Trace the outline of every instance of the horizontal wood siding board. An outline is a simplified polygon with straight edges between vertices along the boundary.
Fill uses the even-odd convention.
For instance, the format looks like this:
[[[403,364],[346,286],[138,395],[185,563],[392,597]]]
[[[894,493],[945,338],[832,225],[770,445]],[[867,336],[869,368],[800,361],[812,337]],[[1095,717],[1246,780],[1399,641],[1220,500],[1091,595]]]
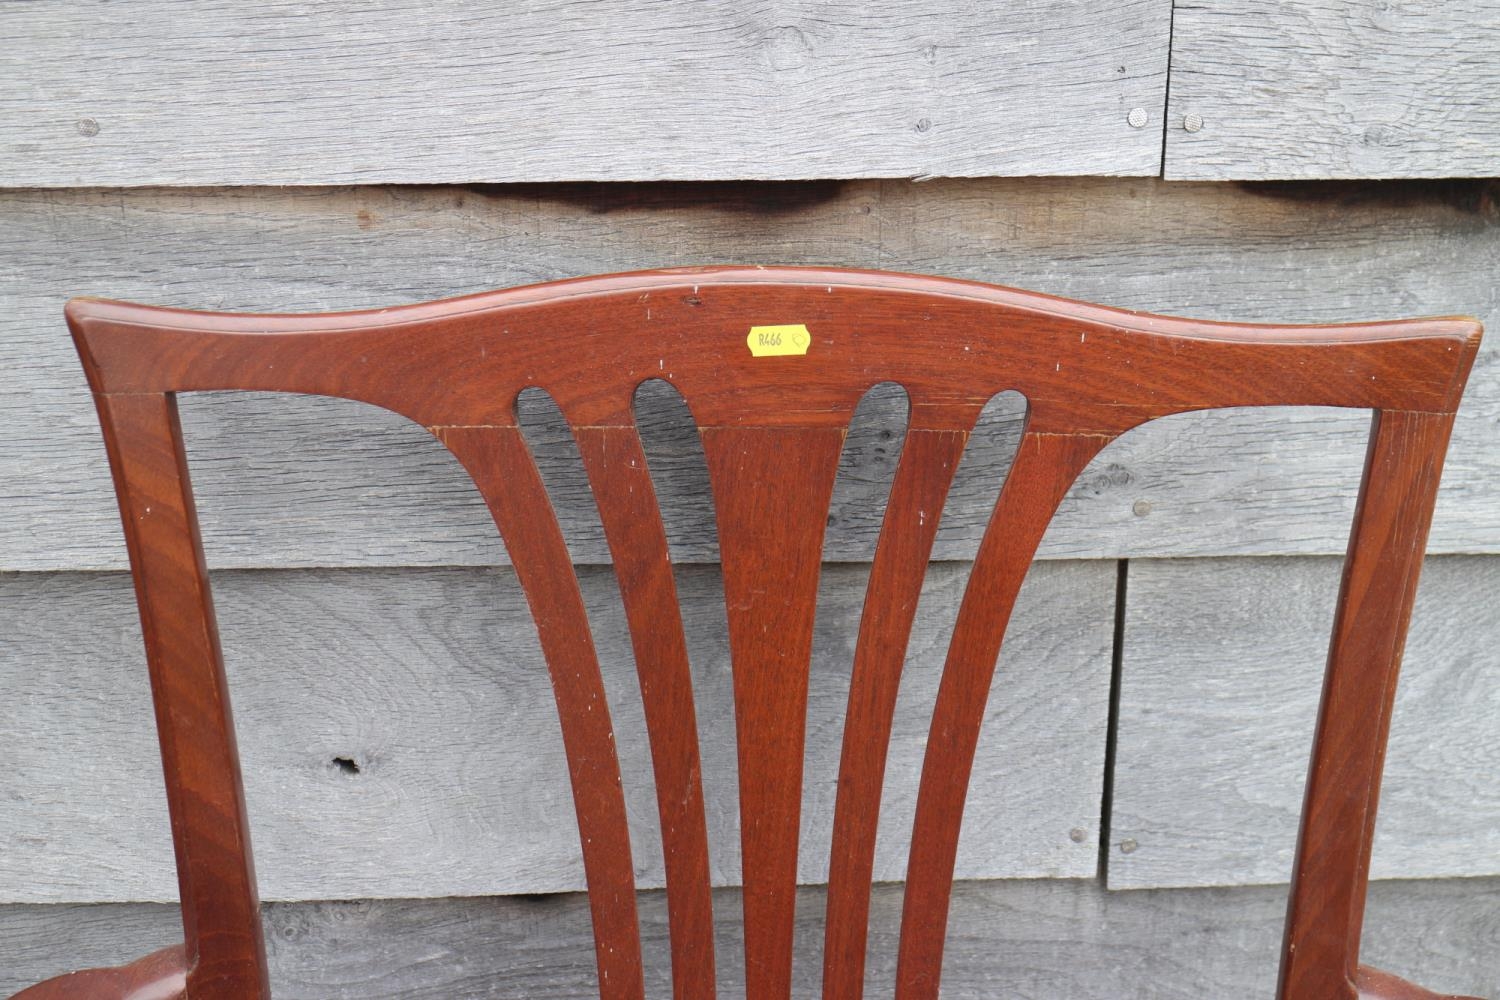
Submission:
[[[1186,180],[1451,177],[1500,175],[1500,4],[1494,0],[1461,0],[1440,4],[1410,2],[1351,4],[1335,0],[1295,3],[1261,0],[1203,3],[1178,1],[1173,15],[1170,97],[1166,126],[1165,177]]]
[[[712,261],[848,265],[958,275],[1130,307],[1236,320],[1333,321],[1419,314],[1471,313],[1500,326],[1500,286],[1489,277],[1500,264],[1500,227],[1494,183],[1241,188],[1137,181],[1035,179],[790,185],[529,186],[495,188],[10,192],[0,202],[0,360],[7,373],[0,404],[0,570],[123,568],[124,551],[96,419],[60,315],[68,295],[90,293],[166,304],[228,309],[321,310],[413,301],[585,273]],[[493,565],[504,557],[475,492],[436,441],[390,414],[337,400],[190,395],[182,408],[212,566]],[[1362,412],[1307,411],[1190,413],[1135,430],[1108,448],[1081,477],[1042,544],[1042,558],[1342,553],[1369,422]],[[1476,367],[1455,434],[1431,541],[1435,552],[1500,552],[1500,451],[1492,431],[1500,416],[1500,338],[1491,337]],[[677,558],[714,562],[710,508],[693,500],[706,483],[692,433],[654,396],[641,405],[660,447],[651,455],[673,515]],[[940,560],[972,557],[1009,452],[992,445],[965,458],[985,473],[951,507],[935,551]],[[564,476],[561,449],[546,445],[541,464],[563,487],[562,513],[577,559],[608,561],[580,472]],[[845,504],[827,532],[830,560],[868,559],[878,523]],[[878,432],[851,442],[852,474],[876,481],[885,469]]]
[[[1288,878],[1341,561],[1320,559],[1135,560],[1129,565],[1108,874],[1110,888],[1275,883]],[[1500,561],[1491,557],[1436,557],[1428,559],[1417,598],[1391,733],[1372,868],[1375,879],[1500,874],[1500,617]]]
[[[164,0],[137,3],[127,17],[106,2],[69,3],[58,0],[0,9],[0,33],[14,43],[0,117],[0,186],[281,185],[1027,175],[1060,174],[1157,175],[1171,8],[1156,0],[1120,0],[1083,6],[1061,0],[1000,6],[952,0],[871,5],[846,0],[760,9],[732,3],[501,5],[481,10],[456,2],[329,3],[291,11],[279,5],[211,3],[185,10]],[[1139,107],[1149,120],[1132,126],[1128,115]]]
[[[552,694],[521,593],[510,569],[220,572],[214,576],[263,899],[311,899],[550,892],[583,888],[576,829]],[[6,725],[1,726],[0,902],[165,900],[175,897],[171,847],[132,591],[125,574],[11,574],[0,577],[6,636],[0,659]],[[958,863],[964,877],[1090,877],[1096,869],[1116,571],[1110,562],[1041,563],[1026,584],[989,706]],[[810,700],[801,880],[826,881],[839,748],[865,567],[829,565],[820,599]],[[701,732],[714,881],[739,883],[734,745],[718,736],[734,727],[722,592],[715,569],[691,566],[680,573]],[[891,752],[875,877],[889,882],[903,877],[921,759],[945,641],[968,570],[964,564],[933,565],[918,614]],[[640,882],[662,885],[662,859],[642,711],[618,595],[610,569],[594,566],[581,574],[611,698]]]
[[[1090,881],[961,882],[955,889],[943,978],[944,997],[985,1000],[1000,993],[1036,1000],[1197,1000],[1202,997],[1271,997],[1285,889],[1260,887],[1107,893]],[[264,907],[273,991],[278,1000],[462,1000],[508,996],[571,1000],[595,995],[586,902],[579,894],[550,897],[271,903]],[[1500,879],[1376,883],[1371,887],[1363,959],[1444,991],[1482,996],[1500,995],[1500,965],[1494,962],[1494,941],[1500,933]],[[0,906],[0,994],[79,965],[118,963],[147,952],[181,935],[175,906],[128,904]],[[878,886],[873,899],[868,995],[890,995],[901,887]],[[744,997],[738,891],[721,889],[716,895],[720,997]],[[794,987],[799,996],[817,994],[822,892],[805,888],[799,898]],[[647,892],[641,902],[648,995],[669,995],[665,909],[661,892]]]

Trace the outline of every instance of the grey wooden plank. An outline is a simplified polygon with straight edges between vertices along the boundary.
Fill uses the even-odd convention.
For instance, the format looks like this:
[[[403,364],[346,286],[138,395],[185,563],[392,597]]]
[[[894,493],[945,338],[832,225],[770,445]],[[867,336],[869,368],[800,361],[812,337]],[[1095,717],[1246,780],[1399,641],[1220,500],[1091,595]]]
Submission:
[[[1493,98],[1500,89],[1500,4],[1492,0],[1460,0],[1439,5],[1415,2],[1349,3],[1327,0],[1290,4],[1269,0],[1230,0],[1217,3],[1178,2],[1174,5],[1169,109],[1166,124],[1165,177],[1202,180],[1493,176],[1500,172],[1500,107]],[[1188,115],[1196,116],[1194,132],[1184,126]]]
[[[1032,179],[796,185],[424,189],[9,192],[0,198],[0,434],[0,569],[121,568],[125,557],[95,418],[59,315],[68,294],[87,293],[225,309],[333,309],[412,301],[577,274],[709,261],[828,263],[954,274],[1120,305],[1227,319],[1328,321],[1461,312],[1500,321],[1500,240],[1494,183],[1337,185],[1312,191],[1128,181]],[[429,435],[380,411],[334,401],[193,395],[183,405],[211,562],[221,566],[488,564],[504,559],[476,494]],[[1136,430],[1109,448],[1080,479],[1043,544],[1043,558],[1338,553],[1344,546],[1367,425],[1361,413],[1318,411],[1186,414]],[[1500,551],[1500,450],[1492,430],[1500,415],[1500,372],[1494,344],[1484,348],[1457,428],[1432,541],[1436,552]],[[642,406],[660,446],[652,457],[677,520],[679,559],[713,560],[712,517],[690,502],[704,483],[693,437],[655,397]],[[996,446],[965,461],[988,470],[945,520],[938,558],[971,556],[1009,452]],[[874,522],[845,507],[829,529],[829,558],[856,559],[873,544]],[[561,503],[580,560],[606,561],[604,542],[584,524],[589,501],[579,485]],[[876,465],[879,435],[856,448],[866,469]],[[561,471],[562,456],[546,451],[544,466]]]
[[[732,3],[562,3],[486,7],[407,0],[310,5],[203,3],[186,10],[165,0],[136,3],[127,16],[104,1],[56,2],[0,4],[0,33],[13,41],[6,54],[7,93],[0,102],[0,186],[65,187],[116,185],[427,183],[1097,174],[1156,175],[1160,166],[1160,117],[1164,103],[1171,8],[1153,0],[1000,4],[953,1],[870,5],[844,0],[759,10]],[[1138,107],[1149,121],[1128,123]]]
[[[955,888],[942,995],[977,1000],[1002,995],[1023,1000],[1247,1000],[1272,996],[1285,891],[1277,888],[1191,889],[1108,893],[1090,881],[963,882]],[[278,1000],[407,1000],[505,997],[578,998],[595,996],[587,911],[581,895],[555,897],[272,903],[264,907],[273,991]],[[1500,994],[1500,967],[1493,960],[1500,927],[1500,879],[1379,883],[1371,889],[1363,959],[1446,992],[1491,996]],[[118,963],[181,937],[175,908],[158,904],[0,905],[0,945],[8,959],[0,973],[0,993],[83,964]],[[901,887],[881,885],[874,891],[868,996],[890,995]],[[795,987],[798,996],[817,995],[822,892],[805,888],[799,898]],[[720,890],[716,896],[721,997],[743,997],[738,891]],[[648,996],[670,996],[664,899],[653,891],[640,901]]]
[[[1340,567],[1336,558],[1136,561],[1129,564],[1108,876],[1112,888],[1281,882],[1288,878]],[[1500,874],[1500,617],[1500,561],[1490,557],[1437,557],[1428,559],[1417,599],[1389,746],[1372,872],[1376,879]]]
[[[572,804],[550,688],[522,596],[510,570],[225,571],[214,576],[263,898],[276,900],[552,892],[583,887]],[[144,668],[128,579],[124,574],[13,574],[0,576],[0,760],[0,902],[167,901],[177,890]],[[1105,562],[1040,563],[1024,588],[983,730],[958,870],[968,877],[1089,877],[1096,869],[1114,601],[1115,567]],[[830,564],[820,598],[809,716],[801,879],[825,880],[842,724],[865,568]],[[732,704],[722,593],[716,569],[690,566],[680,576],[695,676],[715,882],[735,885],[739,872]],[[938,563],[929,572],[893,736],[876,871],[881,880],[901,879],[932,700],[967,565]],[[642,711],[618,595],[609,569],[596,566],[581,573],[611,696],[640,882],[662,885],[662,862]]]

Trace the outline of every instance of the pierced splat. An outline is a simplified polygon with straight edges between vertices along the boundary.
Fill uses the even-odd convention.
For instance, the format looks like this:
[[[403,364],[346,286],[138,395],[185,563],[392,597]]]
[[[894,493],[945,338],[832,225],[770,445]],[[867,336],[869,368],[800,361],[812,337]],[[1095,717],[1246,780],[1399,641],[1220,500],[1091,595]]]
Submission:
[[[733,667],[741,804],[747,994],[759,1000],[789,998],[808,669],[824,528],[842,442],[857,400],[875,382],[896,382],[909,394],[910,420],[873,563],[856,649],[835,813],[823,986],[830,1000],[860,997],[876,819],[900,669],[937,519],[980,407],[998,392],[1015,389],[1029,402],[1022,444],[997,498],[959,611],[933,712],[914,825],[897,976],[898,998],[924,1000],[938,996],[946,915],[964,800],[986,697],[1015,598],[1044,529],[1072,481],[1097,452],[1125,430],[1165,414],[1224,406],[1327,405],[1374,409],[1377,416],[1337,612],[1289,905],[1278,1000],[1395,1000],[1436,996],[1357,962],[1366,878],[1391,701],[1448,434],[1480,336],[1477,322],[1454,318],[1324,327],[1256,327],[1140,315],[970,282],[828,269],[720,268],[591,278],[374,312],[280,317],[197,313],[91,300],[70,302],[68,316],[104,426],[141,608],[183,897],[184,943],[133,965],[35,986],[22,997],[261,1000],[269,991],[233,729],[174,401],[176,392],[241,389],[313,393],[377,403],[430,428],[464,464],[488,503],[536,619],[561,718],[590,898],[602,997],[632,1000],[643,992],[633,870],[619,769],[597,656],[557,519],[515,419],[515,398],[530,385],[549,391],[574,432],[610,547],[639,670],[663,834],[675,997],[711,998],[715,981],[707,835],[687,648],[662,521],[630,405],[643,380],[662,378],[679,389],[702,436],[719,527]],[[806,329],[800,354],[756,354],[746,344],[751,326]]]
[[[789,998],[808,679],[823,535],[845,428],[763,429],[737,427],[705,430],[703,440],[715,496],[732,660],[739,773],[747,996]]]
[[[664,528],[640,436],[627,410],[617,416],[626,423],[608,426],[577,427],[575,435],[602,520],[631,633],[652,756],[665,861],[675,995],[680,1000],[713,997],[715,989],[714,936],[707,833],[696,718],[686,640]]]
[[[953,424],[927,425],[933,414],[921,410],[926,420],[908,427],[870,572],[857,640],[843,740],[830,860],[823,989],[825,1000],[858,1000],[863,994],[870,894],[881,793],[901,674],[922,585],[944,505],[979,410],[971,407],[956,413]]]
[[[595,937],[601,1000],[639,1000],[644,994],[633,868],[623,790],[607,699],[579,587],[559,524],[518,424],[506,426],[436,426],[431,429],[466,468],[489,507],[528,600],[552,680],[572,785]]]
[[[929,1000],[937,996],[950,891],[966,791],[990,685],[1011,613],[1040,539],[1056,507],[1077,475],[1110,439],[1106,436],[1065,434],[1045,431],[1045,417],[1032,413],[979,548],[956,618],[934,710],[918,795],[903,910],[896,993],[898,1000]]]

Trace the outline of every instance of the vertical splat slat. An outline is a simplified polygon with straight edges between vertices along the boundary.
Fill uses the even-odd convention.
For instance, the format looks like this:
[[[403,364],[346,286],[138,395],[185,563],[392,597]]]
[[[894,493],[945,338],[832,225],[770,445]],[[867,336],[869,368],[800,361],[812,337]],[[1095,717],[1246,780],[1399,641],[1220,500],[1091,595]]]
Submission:
[[[896,990],[897,1000],[936,1000],[952,880],[965,796],[990,685],[1013,607],[1037,546],[1057,506],[1076,476],[1108,441],[1108,436],[1043,433],[1028,425],[983,536],[957,616],[932,717],[916,807],[903,910]]]
[[[1278,996],[1284,1000],[1351,1000],[1360,994],[1359,945],[1382,769],[1403,650],[1453,415],[1377,410],[1374,419],[1360,495],[1343,572],[1304,802],[1286,926]]]
[[[145,639],[168,802],[171,813],[186,943],[187,985],[192,996],[269,997],[269,991],[251,849],[228,689],[175,400],[170,394],[97,394],[96,399],[112,467]]]
[[[732,663],[739,773],[746,972],[746,995],[761,1000],[784,1000],[789,997],[808,676],[823,536],[845,430],[841,427],[811,428],[704,428],[702,435],[716,507]]]
[[[641,1000],[644,988],[632,859],[620,772],[604,686],[577,579],[549,497],[518,426],[439,426],[431,429],[465,467],[484,498],[503,539],[530,607],[553,684],[571,779],[593,923],[601,1000]]]
[[[704,1000],[715,993],[714,935],[707,838],[697,729],[687,648],[665,531],[637,427],[631,425],[578,427],[574,431],[604,527],[629,626],[650,741],[665,862],[674,989],[676,1000]]]
[[[859,1000],[863,990],[869,905],[882,787],[900,678],[917,604],[944,504],[978,411],[974,410],[961,428],[910,427],[906,435],[873,560],[856,644],[844,732],[831,849],[824,955],[823,1000]]]

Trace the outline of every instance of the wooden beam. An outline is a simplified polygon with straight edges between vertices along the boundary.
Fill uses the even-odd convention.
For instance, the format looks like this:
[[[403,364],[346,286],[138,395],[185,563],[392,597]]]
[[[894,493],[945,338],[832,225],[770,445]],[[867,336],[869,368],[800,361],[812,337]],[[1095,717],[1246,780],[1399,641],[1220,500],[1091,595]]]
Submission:
[[[552,892],[582,888],[582,871],[560,734],[547,675],[519,586],[508,570],[226,571],[213,579],[263,899],[310,899]],[[0,667],[6,722],[0,729],[0,801],[0,902],[35,902],[175,899],[176,883],[145,671],[129,579],[123,574],[12,574],[0,576],[8,632]],[[1115,578],[1113,563],[1057,562],[1038,566],[1023,592],[984,723],[959,859],[960,877],[1088,877],[1096,868]],[[826,881],[844,711],[866,566],[829,565],[824,572],[813,655],[799,881]],[[734,727],[722,587],[712,567],[689,567],[679,573],[700,727],[713,882],[739,883],[736,765],[732,741],[715,736]],[[902,878],[927,727],[951,621],[968,574],[963,564],[937,564],[928,573],[897,710],[875,868],[877,881]],[[580,571],[612,707],[640,884],[661,886],[663,866],[642,710],[623,611],[608,567]]]
[[[1111,888],[1270,883],[1288,879],[1341,563],[1336,559],[1133,560],[1128,571],[1122,681],[1108,873]],[[1392,725],[1371,872],[1374,878],[1423,878],[1500,874],[1500,727],[1496,723],[1500,694],[1500,622],[1492,611],[1500,594],[1500,561],[1486,556],[1429,558],[1418,593]]]
[[[1177,3],[1173,12],[1170,99],[1166,125],[1165,177],[1176,180],[1461,177],[1500,175],[1500,50],[1500,4],[1493,0],[1457,0],[1445,3],[1347,3],[1331,0],[1287,4],[1271,0],[1229,0],[1217,3]]]
[[[136,3],[127,14],[104,2],[57,1],[0,8],[0,34],[12,44],[6,100],[0,112],[0,185],[31,187],[372,184],[1092,174],[1157,175],[1171,10],[1161,2],[1121,0],[1083,6],[1058,0],[1002,7],[955,0],[869,5],[846,0],[803,7],[753,8],[731,3],[505,5],[481,9],[457,2],[332,3],[297,9],[215,1],[185,10],[165,0]]]

